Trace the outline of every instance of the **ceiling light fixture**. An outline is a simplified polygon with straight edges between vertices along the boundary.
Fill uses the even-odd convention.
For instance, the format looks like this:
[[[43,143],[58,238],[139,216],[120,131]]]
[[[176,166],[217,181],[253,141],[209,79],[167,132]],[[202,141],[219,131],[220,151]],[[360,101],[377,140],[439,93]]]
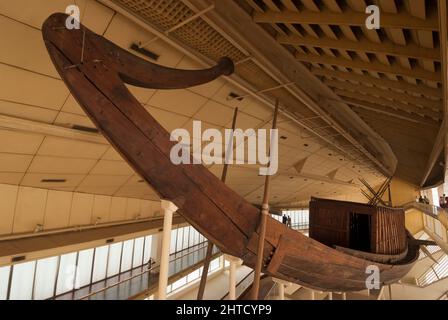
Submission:
[[[139,45],[135,43],[133,43],[130,48],[131,49],[147,57],[152,60],[157,61],[160,57],[160,56],[153,52],[142,47],[141,48],[141,44]]]
[[[68,180],[64,179],[43,179],[42,178],[41,183],[64,183]]]

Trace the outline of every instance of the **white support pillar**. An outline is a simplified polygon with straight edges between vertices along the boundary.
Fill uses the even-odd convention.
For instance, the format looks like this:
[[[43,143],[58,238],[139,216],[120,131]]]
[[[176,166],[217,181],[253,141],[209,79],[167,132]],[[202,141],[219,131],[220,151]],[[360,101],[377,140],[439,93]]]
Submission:
[[[332,292],[328,292],[328,300],[333,300],[333,293]]]
[[[315,300],[315,291],[313,290],[311,290],[311,300]]]
[[[236,267],[242,264],[242,260],[233,256],[225,255],[225,259],[230,262],[229,271],[229,299],[227,300],[236,300]]]
[[[342,294],[342,300],[347,300],[347,296],[345,292],[343,293]]]
[[[160,263],[159,279],[158,298],[160,300],[166,300],[166,294],[168,282],[169,258],[169,254],[171,238],[172,222],[173,218],[173,214],[177,211],[178,207],[170,201],[162,200],[161,205],[164,215],[164,219],[162,239],[162,243]]]
[[[291,282],[285,281],[281,279],[273,278],[272,279],[279,289],[279,293],[277,299],[280,300],[285,300],[285,288],[291,286],[292,284]]]

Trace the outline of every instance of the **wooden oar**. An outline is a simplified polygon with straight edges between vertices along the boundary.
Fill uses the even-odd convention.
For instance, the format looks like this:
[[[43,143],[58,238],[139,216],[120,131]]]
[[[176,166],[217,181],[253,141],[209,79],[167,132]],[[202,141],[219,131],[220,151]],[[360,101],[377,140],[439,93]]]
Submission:
[[[265,179],[264,193],[261,214],[260,220],[259,235],[258,243],[257,258],[254,276],[254,281],[252,289],[251,296],[252,300],[258,300],[260,283],[260,279],[263,260],[264,244],[265,239],[267,218],[269,213],[269,205],[270,183],[270,175],[268,174]],[[274,114],[273,125],[272,127],[274,131],[277,127],[277,123],[279,104],[277,99]],[[272,145],[270,143],[269,153],[271,157]],[[271,160],[268,165],[269,167]]]
[[[212,256],[213,249],[214,245],[211,241],[208,241],[207,250],[202,273],[198,292],[197,296],[197,300],[203,300],[203,296],[205,291],[205,287],[208,275],[208,271]],[[221,180],[224,184],[226,181],[228,169],[228,161],[224,161],[224,165],[222,173]],[[236,128],[236,124],[238,112],[238,108],[236,108],[234,112],[233,120],[232,125],[232,132],[234,132]],[[227,145],[228,151],[224,154],[230,154],[229,150],[233,148],[233,135],[230,141],[228,147]]]

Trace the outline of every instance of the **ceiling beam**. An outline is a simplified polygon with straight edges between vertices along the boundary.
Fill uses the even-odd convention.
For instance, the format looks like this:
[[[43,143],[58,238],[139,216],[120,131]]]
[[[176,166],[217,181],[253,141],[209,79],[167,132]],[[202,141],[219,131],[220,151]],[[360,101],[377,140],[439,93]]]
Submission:
[[[412,105],[416,107],[421,106],[426,108],[430,110],[439,111],[442,109],[441,101],[437,100],[429,100],[431,99],[417,97],[407,94],[379,88],[366,86],[362,84],[355,84],[347,82],[334,80],[324,80],[323,83],[330,87],[335,88],[346,90],[350,90],[387,98],[395,100],[401,102],[405,102]]]
[[[376,61],[365,62],[357,58],[350,60],[343,58],[337,58],[326,56],[321,56],[296,53],[295,56],[299,61],[311,63],[315,63],[334,66],[339,66],[356,69],[379,72],[389,74],[406,76],[411,78],[441,82],[441,74],[439,71],[435,72],[428,71],[420,67],[416,67],[409,69],[395,64],[389,66]]]
[[[335,89],[335,93],[340,96],[345,97],[356,99],[364,101],[370,102],[381,105],[387,107],[391,107],[393,111],[393,109],[400,110],[404,112],[419,114],[432,118],[436,120],[440,119],[440,114],[436,112],[422,108],[415,107],[411,105],[408,105],[403,103],[390,101],[386,99],[382,98],[375,97],[371,95],[365,94],[366,95],[353,92],[340,89]]]
[[[296,35],[277,35],[277,41],[282,44],[286,44],[298,46],[310,46],[323,48],[327,48],[356,51],[374,53],[378,53],[409,58],[424,59],[440,61],[440,53],[438,49],[431,49],[422,47],[412,43],[410,43],[405,46],[395,44],[389,40],[384,40],[380,43],[372,42],[365,38],[359,39],[355,41],[348,40],[347,38],[339,39],[332,39],[327,37],[323,38],[305,37],[300,37]]]
[[[364,13],[348,10],[342,13],[338,13],[325,10],[318,12],[304,10],[300,12],[287,10],[279,12],[268,10],[263,13],[259,12],[255,12],[253,16],[254,23],[272,23],[309,24],[332,25],[355,26],[365,27],[368,15]],[[438,31],[438,24],[437,17],[433,17],[425,19],[421,19],[405,13],[393,14],[383,12],[381,15],[381,27],[384,28],[410,29]]]
[[[0,115],[0,129],[4,129],[14,131],[18,131],[57,137],[92,143],[98,144],[109,145],[107,141],[102,135],[94,133],[90,133],[68,128],[36,121],[22,119],[8,116]]]
[[[439,123],[431,118],[425,117],[418,115],[401,112],[394,109],[373,103],[352,98],[344,98],[343,101],[348,104],[356,108],[360,108],[378,113],[384,114],[390,116],[407,121],[433,126]]]
[[[383,78],[379,79],[368,75],[360,75],[355,73],[345,72],[313,67],[310,71],[317,76],[322,76],[331,78],[335,78],[345,80],[355,81],[361,83],[367,83],[383,87],[396,89],[408,92],[418,93],[430,97],[435,97],[441,99],[443,96],[442,90],[436,88],[432,88],[424,85],[417,85],[411,84],[405,81],[396,81],[388,79]]]

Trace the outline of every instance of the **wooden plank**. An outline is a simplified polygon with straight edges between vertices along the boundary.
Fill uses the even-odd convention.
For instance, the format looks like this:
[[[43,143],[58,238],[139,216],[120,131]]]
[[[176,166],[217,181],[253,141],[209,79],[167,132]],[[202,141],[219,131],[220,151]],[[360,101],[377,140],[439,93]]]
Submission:
[[[381,79],[372,77],[368,75],[361,75],[354,73],[344,72],[318,68],[313,68],[310,70],[314,75],[340,79],[344,80],[355,81],[361,83],[367,83],[386,88],[391,88],[408,92],[413,93],[418,93],[424,95],[428,97],[432,97],[441,99],[443,94],[441,90],[423,85],[416,85],[410,84],[404,81],[397,81],[381,78]]]
[[[412,69],[408,69],[400,66],[394,65],[388,66],[376,61],[372,61],[369,63],[364,62],[359,59],[348,60],[343,58],[335,58],[331,57],[301,54],[298,53],[294,55],[299,61],[312,63],[316,63],[335,66],[340,66],[363,70],[368,70],[388,74],[406,76],[417,79],[429,80],[439,82],[441,82],[441,74],[439,71],[435,72],[429,72],[417,66]]]
[[[436,61],[440,61],[440,54],[439,50],[426,48],[412,43],[405,45],[398,45],[388,40],[384,40],[380,43],[375,43],[363,38],[358,38],[357,41],[352,41],[348,39],[332,39],[327,37],[323,38],[305,37],[300,37],[292,35],[277,35],[276,40],[282,44],[298,45],[313,46],[323,48],[327,48],[356,51],[374,53],[379,53],[387,55],[410,58],[421,59],[427,59]]]
[[[367,15],[364,13],[353,11],[346,11],[342,14],[329,11],[328,10],[317,12],[306,10],[300,12],[294,11],[276,11],[268,10],[262,13],[260,12],[255,12],[253,16],[253,21],[257,23],[273,23],[309,24],[332,25],[357,26],[365,26]],[[434,31],[438,31],[438,24],[437,17],[431,17],[424,20],[417,18],[405,13],[396,14],[382,13],[381,16],[381,28],[393,28],[416,29]]]

